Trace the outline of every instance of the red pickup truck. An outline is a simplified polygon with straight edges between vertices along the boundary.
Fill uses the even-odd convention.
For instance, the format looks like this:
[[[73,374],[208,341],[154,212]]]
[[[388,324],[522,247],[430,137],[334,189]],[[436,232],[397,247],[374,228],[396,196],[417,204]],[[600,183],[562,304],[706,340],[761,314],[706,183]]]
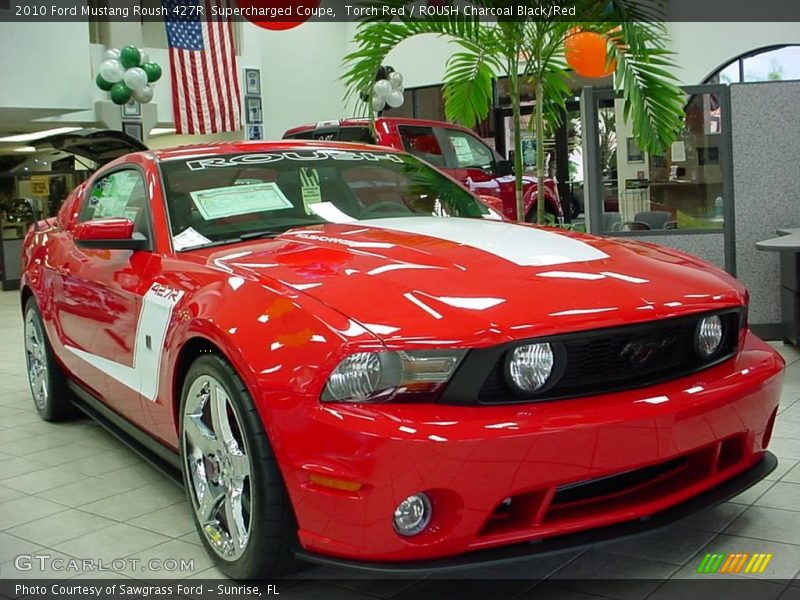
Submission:
[[[445,122],[403,118],[380,117],[376,119],[374,136],[370,130],[367,119],[353,119],[325,121],[293,128],[285,132],[284,139],[303,139],[368,143],[381,145],[405,151],[428,162],[446,173],[475,193],[483,196],[485,200],[508,219],[516,220],[515,184],[512,163],[503,159],[471,130]],[[531,222],[536,221],[537,179],[526,175],[524,179],[524,193],[525,220]],[[545,179],[545,209],[558,221],[563,221],[563,214],[555,182],[551,179]],[[498,199],[493,203],[489,197]]]

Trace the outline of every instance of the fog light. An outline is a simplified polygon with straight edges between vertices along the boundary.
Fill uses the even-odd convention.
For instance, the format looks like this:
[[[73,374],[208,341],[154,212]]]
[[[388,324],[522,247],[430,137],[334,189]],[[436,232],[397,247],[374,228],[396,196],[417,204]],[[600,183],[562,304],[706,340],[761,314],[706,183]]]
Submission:
[[[529,393],[536,391],[543,387],[552,373],[554,365],[554,354],[550,343],[537,343],[519,346],[512,351],[508,364],[508,370],[511,380],[521,391]]]
[[[702,319],[698,325],[696,345],[699,355],[703,358],[709,358],[714,355],[721,345],[723,337],[723,326],[721,318],[717,315],[713,315]]]
[[[426,494],[420,493],[408,497],[398,505],[394,512],[394,528],[400,535],[407,536],[413,536],[422,532],[429,525],[431,518],[432,510],[430,501]]]

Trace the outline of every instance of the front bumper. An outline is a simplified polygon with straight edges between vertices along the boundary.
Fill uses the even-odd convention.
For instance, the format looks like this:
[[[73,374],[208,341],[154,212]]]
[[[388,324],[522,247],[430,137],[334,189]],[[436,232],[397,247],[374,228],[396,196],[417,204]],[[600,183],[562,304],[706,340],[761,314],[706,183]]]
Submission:
[[[514,558],[592,543],[605,538],[652,528],[728,498],[765,476],[774,466],[774,457],[765,453],[780,394],[783,360],[768,346],[750,333],[737,357],[699,373],[638,390],[559,401],[499,406],[391,405],[322,405],[315,399],[274,398],[264,408],[274,447],[299,522],[300,557],[359,567],[371,563],[380,571],[404,562],[408,571],[422,568],[417,561],[435,561],[446,569],[484,560],[484,551]],[[390,524],[393,510],[405,497],[424,490],[433,501],[433,524],[420,535],[403,539]],[[311,474],[361,484],[357,491],[326,488],[311,481]]]
[[[370,572],[404,574],[422,574],[501,565],[533,558],[543,555],[569,551],[602,543],[643,534],[668,525],[701,511],[709,509],[741,493],[766,477],[778,466],[778,460],[771,452],[765,452],[762,460],[746,471],[699,495],[688,501],[649,517],[642,517],[636,520],[539,541],[521,543],[488,550],[471,552],[457,557],[411,562],[384,562],[380,563],[342,559],[302,550],[295,552],[298,558],[319,564]]]

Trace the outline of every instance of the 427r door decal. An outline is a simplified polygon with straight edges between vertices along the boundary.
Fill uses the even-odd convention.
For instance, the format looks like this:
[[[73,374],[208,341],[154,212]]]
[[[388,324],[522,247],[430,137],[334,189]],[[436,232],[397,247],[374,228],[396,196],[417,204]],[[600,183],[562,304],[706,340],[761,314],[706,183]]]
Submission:
[[[161,358],[166,334],[174,307],[185,293],[154,282],[142,300],[142,307],[139,314],[134,344],[134,353],[132,366],[128,366],[68,345],[65,348],[86,362],[127,387],[139,393],[150,401],[155,401],[158,393]]]

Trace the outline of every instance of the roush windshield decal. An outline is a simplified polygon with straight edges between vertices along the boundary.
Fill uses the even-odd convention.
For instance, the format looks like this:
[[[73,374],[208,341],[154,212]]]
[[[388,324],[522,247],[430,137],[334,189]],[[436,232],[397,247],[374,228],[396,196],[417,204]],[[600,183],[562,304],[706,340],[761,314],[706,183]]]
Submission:
[[[195,171],[213,168],[221,168],[244,165],[276,163],[285,160],[302,162],[328,160],[358,162],[366,161],[373,162],[385,161],[397,163],[404,163],[403,158],[399,155],[388,153],[358,152],[331,150],[316,150],[308,152],[292,152],[254,153],[231,156],[217,156],[187,161],[186,165],[189,170]]]

